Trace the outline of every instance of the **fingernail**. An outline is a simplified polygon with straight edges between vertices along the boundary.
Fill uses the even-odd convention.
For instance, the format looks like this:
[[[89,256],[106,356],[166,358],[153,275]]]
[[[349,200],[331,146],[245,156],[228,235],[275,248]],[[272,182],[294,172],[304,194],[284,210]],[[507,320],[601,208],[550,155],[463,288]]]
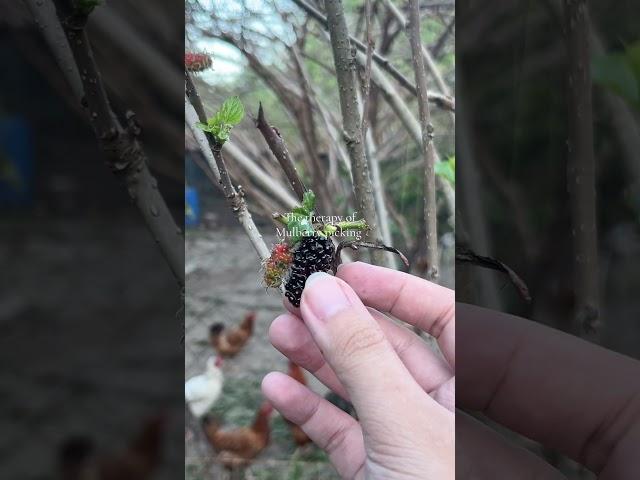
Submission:
[[[307,278],[303,292],[302,299],[305,309],[309,309],[314,316],[321,320],[325,320],[351,305],[351,303],[338,283],[336,278],[323,272],[316,272]]]

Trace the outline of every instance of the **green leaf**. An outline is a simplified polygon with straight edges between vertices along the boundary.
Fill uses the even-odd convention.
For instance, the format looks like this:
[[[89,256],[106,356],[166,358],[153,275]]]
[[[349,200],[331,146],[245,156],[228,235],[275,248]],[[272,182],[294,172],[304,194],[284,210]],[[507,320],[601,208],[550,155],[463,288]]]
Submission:
[[[309,215],[309,213],[306,208],[302,206],[298,206],[298,207],[293,208],[292,213],[295,213],[300,215],[307,216]]]
[[[235,97],[231,97],[224,102],[219,112],[219,120],[223,123],[229,125],[234,126],[240,123],[244,116],[245,112],[244,107],[238,96],[233,96]]]
[[[624,54],[620,53],[605,54],[597,56],[592,60],[592,74],[594,82],[603,87],[608,89],[629,101],[636,103],[639,99],[638,84],[638,80],[634,74],[633,65],[635,51],[628,52]],[[638,52],[638,71],[640,74],[640,49]]]
[[[237,96],[227,99],[213,117],[209,118],[206,125],[200,122],[196,124],[198,128],[213,135],[218,143],[223,144],[228,140],[231,129],[241,121],[244,115],[244,108],[238,97]]]
[[[314,233],[313,226],[310,219],[308,215],[301,214],[293,212],[287,216],[289,220],[286,227],[289,232],[291,236],[292,242],[295,243],[301,239],[305,235],[309,235]]]
[[[310,190],[309,190],[304,193],[303,198],[302,205],[307,211],[310,214],[314,211],[316,198],[314,192]]]

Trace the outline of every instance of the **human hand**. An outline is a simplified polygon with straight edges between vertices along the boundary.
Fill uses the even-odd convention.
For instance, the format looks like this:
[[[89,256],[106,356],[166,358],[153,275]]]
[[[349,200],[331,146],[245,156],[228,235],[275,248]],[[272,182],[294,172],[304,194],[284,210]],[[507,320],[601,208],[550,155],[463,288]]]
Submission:
[[[638,456],[640,439],[640,362],[559,331],[522,318],[469,305],[457,304],[458,379],[457,406],[475,412],[481,412],[498,424],[566,455],[595,473],[600,480],[640,479],[640,462]],[[461,478],[487,479],[510,478],[560,479],[567,477],[543,459],[468,415],[459,411],[456,415],[457,473]]]
[[[299,426],[321,448],[325,450],[338,473],[345,479],[453,479],[455,472],[454,448],[455,356],[455,315],[454,292],[405,273],[357,262],[340,266],[336,278],[326,274],[314,274],[308,279],[302,296],[300,309],[287,308],[292,312],[275,318],[270,328],[270,337],[273,345],[291,360],[309,371],[332,390],[353,403],[358,415],[358,421],[285,374],[274,372],[267,375],[262,382],[263,393],[283,416]],[[398,325],[381,312],[386,312],[433,335],[437,339],[444,356],[444,360],[411,331]]]

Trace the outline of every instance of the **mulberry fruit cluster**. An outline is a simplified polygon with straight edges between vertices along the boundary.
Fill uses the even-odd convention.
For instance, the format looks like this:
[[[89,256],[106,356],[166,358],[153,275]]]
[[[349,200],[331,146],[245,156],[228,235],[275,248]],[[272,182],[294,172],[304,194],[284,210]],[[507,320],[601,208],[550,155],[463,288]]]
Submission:
[[[293,254],[293,262],[290,268],[289,276],[285,286],[285,296],[294,306],[299,307],[302,293],[306,280],[312,273],[319,272],[327,272],[331,269],[335,252],[335,248],[332,241],[328,238],[315,235],[304,237],[297,246]]]

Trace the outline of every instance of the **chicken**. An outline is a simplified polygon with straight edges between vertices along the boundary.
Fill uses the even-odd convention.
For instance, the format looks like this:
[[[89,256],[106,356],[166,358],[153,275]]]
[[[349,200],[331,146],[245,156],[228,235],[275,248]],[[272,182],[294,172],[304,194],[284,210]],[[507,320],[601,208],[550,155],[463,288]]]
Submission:
[[[98,455],[91,439],[84,437],[72,437],[63,444],[59,452],[60,476],[63,480],[146,480],[152,478],[152,473],[162,460],[162,443],[165,431],[166,419],[164,415],[157,415],[146,420],[139,432],[132,440],[126,449],[120,453],[102,457]]]
[[[192,377],[185,382],[185,400],[191,412],[196,418],[200,418],[209,411],[219,397],[221,393],[224,381],[224,377],[221,368],[223,362],[222,357],[215,357],[211,356],[207,361],[206,370],[203,374]]]
[[[310,438],[306,434],[299,426],[291,422],[287,421],[289,425],[294,441],[298,446],[303,446],[311,442]],[[303,385],[307,385],[306,379],[304,373],[300,367],[296,364],[290,361],[289,362],[289,370],[288,375]]]
[[[218,323],[211,325],[209,335],[209,341],[211,345],[218,354],[227,357],[235,356],[243,347],[247,343],[253,332],[254,323],[256,315],[255,312],[249,312],[237,328],[231,329],[225,329],[224,324]]]
[[[203,417],[203,428],[207,439],[214,449],[219,452],[218,461],[228,469],[233,469],[245,466],[267,446],[270,436],[270,428],[269,421],[273,408],[270,403],[264,402],[259,409],[253,423],[250,427],[244,427],[228,430],[221,430],[219,422],[208,416]]]

